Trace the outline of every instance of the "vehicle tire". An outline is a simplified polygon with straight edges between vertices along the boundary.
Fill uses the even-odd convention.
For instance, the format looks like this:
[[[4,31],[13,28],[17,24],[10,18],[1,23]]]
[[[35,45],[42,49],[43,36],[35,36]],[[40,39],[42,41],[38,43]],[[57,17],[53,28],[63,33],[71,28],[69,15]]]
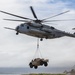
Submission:
[[[32,63],[29,64],[30,68],[34,68],[33,67]]]
[[[34,66],[35,69],[39,68],[37,67],[39,66]]]
[[[41,67],[43,65],[43,61],[41,61],[40,63]]]
[[[49,65],[48,64],[47,62],[44,62],[44,65],[45,67]]]

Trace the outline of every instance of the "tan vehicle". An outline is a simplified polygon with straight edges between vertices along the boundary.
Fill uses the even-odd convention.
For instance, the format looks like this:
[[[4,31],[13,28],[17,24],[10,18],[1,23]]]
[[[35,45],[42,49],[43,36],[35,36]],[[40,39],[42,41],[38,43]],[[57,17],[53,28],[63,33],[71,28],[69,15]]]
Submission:
[[[44,64],[45,67],[48,66],[48,61],[50,60],[46,59],[36,58],[29,63],[30,68],[33,68],[33,66],[36,70],[38,67],[39,66],[43,66]]]

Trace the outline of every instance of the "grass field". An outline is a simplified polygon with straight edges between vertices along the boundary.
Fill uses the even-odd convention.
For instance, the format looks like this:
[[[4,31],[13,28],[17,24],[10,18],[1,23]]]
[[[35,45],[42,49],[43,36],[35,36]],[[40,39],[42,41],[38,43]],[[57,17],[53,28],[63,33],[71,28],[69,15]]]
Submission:
[[[67,75],[65,74],[21,74],[24,75]]]

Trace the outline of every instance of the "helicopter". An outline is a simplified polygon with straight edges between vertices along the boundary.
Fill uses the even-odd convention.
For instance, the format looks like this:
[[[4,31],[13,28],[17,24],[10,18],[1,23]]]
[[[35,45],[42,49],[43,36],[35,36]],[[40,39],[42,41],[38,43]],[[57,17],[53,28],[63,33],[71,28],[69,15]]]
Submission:
[[[13,14],[3,11],[0,10],[0,12],[6,14],[16,17],[20,18],[22,20],[9,19],[5,19],[3,20],[14,21],[25,22],[23,23],[22,23],[15,28],[15,29],[7,27],[4,27],[4,28],[16,31],[16,35],[18,35],[20,33],[25,34],[31,36],[40,38],[40,41],[43,41],[43,38],[47,39],[51,39],[63,37],[63,36],[74,37],[75,39],[75,33],[71,34],[73,33],[69,33],[55,28],[55,27],[47,25],[45,25],[45,23],[57,21],[68,21],[66,20],[48,20],[48,19],[59,16],[60,15],[64,14],[68,12],[69,12],[69,10],[55,15],[41,20],[39,19],[38,18],[34,11],[33,7],[31,6],[30,5],[30,9],[35,19],[36,20],[33,19],[29,19],[31,18],[24,17],[17,15]]]

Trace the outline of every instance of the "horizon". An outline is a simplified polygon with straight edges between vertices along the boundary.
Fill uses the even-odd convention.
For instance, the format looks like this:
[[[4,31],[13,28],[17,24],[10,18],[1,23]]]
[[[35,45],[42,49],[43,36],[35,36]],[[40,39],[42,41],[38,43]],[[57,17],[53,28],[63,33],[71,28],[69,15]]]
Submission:
[[[37,69],[32,69],[25,67],[27,68],[22,67],[24,68],[21,67],[21,68],[16,67],[18,68],[14,67],[16,68],[0,68],[0,73],[4,73],[9,74],[13,73],[14,74],[24,74],[37,73],[64,73],[65,69],[63,68],[48,68],[50,67],[46,68],[40,67]],[[68,72],[69,70],[70,72],[70,68],[66,68]]]

